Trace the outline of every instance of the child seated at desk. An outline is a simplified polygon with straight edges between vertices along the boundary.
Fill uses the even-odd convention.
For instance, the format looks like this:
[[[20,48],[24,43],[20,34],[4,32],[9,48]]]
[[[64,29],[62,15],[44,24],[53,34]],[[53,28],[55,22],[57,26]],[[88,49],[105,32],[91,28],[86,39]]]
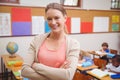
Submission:
[[[110,51],[108,47],[109,47],[108,44],[109,43],[103,42],[101,46],[102,46],[101,52],[105,53],[109,53]]]
[[[81,49],[79,56],[79,62],[78,63],[82,65],[84,67],[91,66],[93,63],[93,61],[90,54],[89,53],[82,50]]]
[[[103,59],[107,61],[108,64],[109,60],[109,58],[108,60],[106,53],[110,53],[110,51],[108,47],[109,47],[108,44],[109,43],[103,42],[101,46],[102,46],[102,49],[100,50],[103,54],[102,53],[101,59]]]
[[[107,66],[106,64],[106,68],[108,69],[108,71],[115,73],[120,74],[120,55],[114,55],[116,56],[112,57],[112,63],[109,63]]]
[[[111,58],[116,54],[113,54],[111,53],[109,47],[108,49],[109,46],[107,42],[103,42],[101,46],[102,46],[102,49],[101,50],[97,52],[100,56],[100,58],[106,60],[107,62],[108,64],[109,62],[109,58]]]

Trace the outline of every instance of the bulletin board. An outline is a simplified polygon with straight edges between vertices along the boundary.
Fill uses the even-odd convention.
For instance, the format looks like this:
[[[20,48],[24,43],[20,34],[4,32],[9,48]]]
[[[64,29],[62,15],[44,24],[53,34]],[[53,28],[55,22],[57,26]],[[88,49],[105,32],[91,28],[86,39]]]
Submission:
[[[41,19],[45,19],[45,14],[44,7],[36,7],[16,6],[0,5],[0,36],[26,36],[39,34],[43,33],[48,32],[50,31],[49,27],[45,20],[41,20]],[[80,34],[81,33],[100,33],[107,32],[105,33],[116,32],[120,32],[120,11],[110,10],[92,10],[74,9],[70,9],[66,8],[67,12],[68,18],[66,22],[67,27],[68,31],[68,33],[72,34],[76,33]],[[38,24],[37,27],[31,28],[33,27],[33,19],[37,19],[38,17],[39,16],[38,22],[40,19],[44,27],[40,27],[42,26],[37,23],[36,24]],[[9,16],[11,16],[7,18],[11,21],[8,23],[9,22],[5,23],[4,22],[3,20],[9,21],[6,19],[2,18],[2,16],[5,17],[6,15]],[[9,25],[5,27],[7,28],[3,27],[7,24],[9,24]],[[11,30],[9,31],[5,33],[6,30]],[[35,28],[37,28],[34,31],[32,30]],[[35,26],[35,20],[34,22],[34,26]],[[34,17],[34,18],[31,17],[35,16]],[[4,28],[5,30],[2,29]],[[18,15],[19,14],[21,15]]]
[[[96,33],[96,32],[100,33],[103,32],[101,33],[105,32],[109,33],[110,32],[120,32],[120,9],[119,11],[115,10],[117,11],[113,10],[82,10],[76,9],[78,10],[68,9],[67,12],[68,12],[68,16],[73,17],[80,17],[81,21],[81,25],[84,25],[80,27],[84,30],[80,33]],[[104,29],[100,29],[102,30],[100,31],[98,31],[94,32],[93,29],[94,25],[94,21],[97,17],[99,21],[100,20],[103,20],[104,23],[104,19],[108,18],[108,30],[104,31]],[[97,24],[99,28],[100,23],[101,24],[103,24],[101,22]],[[90,28],[87,27],[91,27],[88,25],[91,25],[92,29]],[[105,26],[103,26],[101,25],[101,28]],[[87,29],[89,29],[88,32]],[[89,32],[90,29],[92,30],[90,31]]]

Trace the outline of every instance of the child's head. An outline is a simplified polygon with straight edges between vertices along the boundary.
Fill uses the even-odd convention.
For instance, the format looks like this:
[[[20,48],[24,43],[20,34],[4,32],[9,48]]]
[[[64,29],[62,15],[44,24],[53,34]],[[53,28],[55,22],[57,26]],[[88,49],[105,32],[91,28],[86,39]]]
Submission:
[[[103,41],[102,45],[101,45],[103,50],[104,50],[108,49],[109,45],[108,47],[108,43],[104,42]]]
[[[112,65],[116,67],[120,66],[120,55],[114,55],[116,56],[112,57]]]

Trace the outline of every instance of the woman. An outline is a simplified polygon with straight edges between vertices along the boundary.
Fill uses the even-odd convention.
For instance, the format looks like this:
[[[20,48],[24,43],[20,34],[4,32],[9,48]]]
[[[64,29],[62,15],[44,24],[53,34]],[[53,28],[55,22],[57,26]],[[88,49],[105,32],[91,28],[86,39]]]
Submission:
[[[65,10],[62,5],[61,5],[57,3],[49,3],[45,9],[45,15],[48,22],[49,27],[50,25],[51,32],[49,33],[43,34],[35,37],[33,41],[31,43],[28,52],[27,56],[24,60],[24,64],[22,68],[21,73],[23,77],[26,77],[32,80],[72,80],[73,77],[77,66],[79,55],[80,47],[79,43],[75,40],[69,37],[68,36],[65,31],[65,24],[67,17],[66,11]]]

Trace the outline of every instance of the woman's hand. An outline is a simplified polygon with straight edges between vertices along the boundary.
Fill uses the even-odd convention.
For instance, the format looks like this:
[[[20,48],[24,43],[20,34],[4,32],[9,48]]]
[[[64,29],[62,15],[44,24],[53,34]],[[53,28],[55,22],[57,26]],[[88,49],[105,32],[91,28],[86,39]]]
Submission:
[[[36,67],[40,64],[35,62],[32,64],[32,68],[35,70],[37,70],[37,68]]]
[[[66,61],[62,64],[61,68],[67,69],[68,68],[70,67],[68,66],[72,63],[70,61]]]

